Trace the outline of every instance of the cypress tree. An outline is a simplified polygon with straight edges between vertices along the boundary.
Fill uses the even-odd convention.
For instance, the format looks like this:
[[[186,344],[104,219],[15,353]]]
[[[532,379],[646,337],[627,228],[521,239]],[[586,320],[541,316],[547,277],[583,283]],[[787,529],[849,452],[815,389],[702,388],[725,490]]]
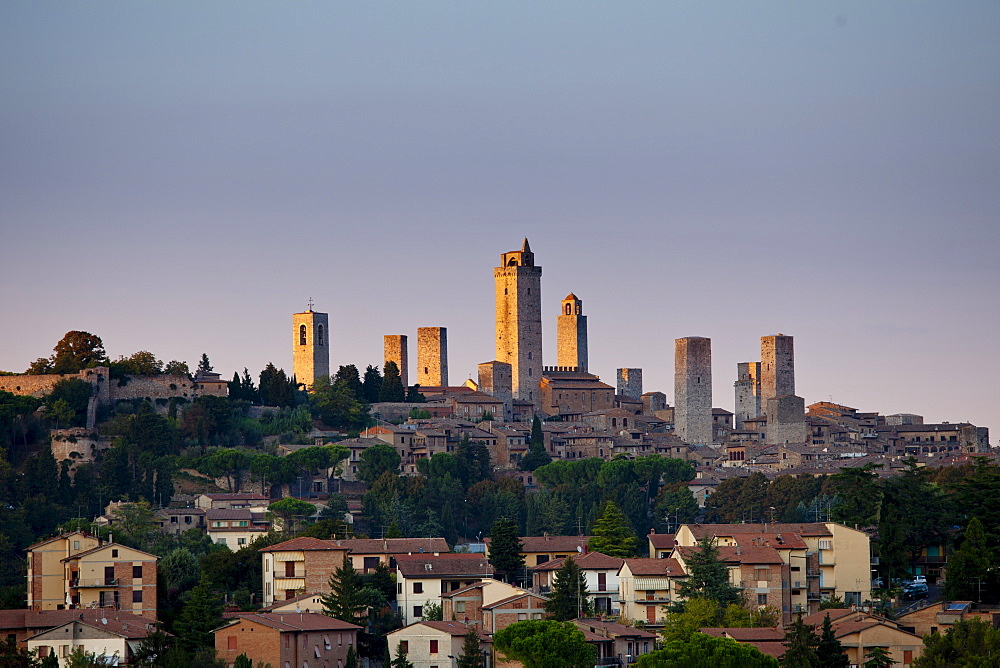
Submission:
[[[378,402],[403,402],[405,398],[405,392],[401,381],[399,369],[394,361],[387,361],[384,367],[383,379],[378,398]]]
[[[540,419],[536,415],[533,420],[529,448],[528,452],[521,462],[520,469],[527,471],[532,471],[551,462],[551,457],[546,451],[544,445],[544,438]]]
[[[819,663],[824,668],[846,668],[850,665],[850,661],[848,657],[844,652],[841,644],[836,638],[833,631],[831,619],[828,613],[824,618],[820,639],[816,651]]]
[[[489,560],[495,569],[504,574],[505,581],[509,582],[519,576],[525,564],[524,558],[521,552],[523,545],[519,538],[517,523],[510,519],[502,518],[495,521],[490,532]]]
[[[566,621],[579,617],[590,616],[590,604],[585,577],[581,570],[572,557],[568,557],[561,568],[557,571],[549,599],[545,604],[545,610],[557,621]]]
[[[366,605],[364,597],[362,593],[363,583],[348,557],[345,556],[342,565],[333,572],[329,579],[330,593],[323,596],[321,600],[324,608],[324,614],[349,623],[364,626]]]
[[[611,556],[625,558],[634,557],[638,546],[638,539],[634,530],[626,515],[615,502],[610,500],[606,503],[602,513],[595,523],[592,533],[592,537],[588,545],[589,549]]]

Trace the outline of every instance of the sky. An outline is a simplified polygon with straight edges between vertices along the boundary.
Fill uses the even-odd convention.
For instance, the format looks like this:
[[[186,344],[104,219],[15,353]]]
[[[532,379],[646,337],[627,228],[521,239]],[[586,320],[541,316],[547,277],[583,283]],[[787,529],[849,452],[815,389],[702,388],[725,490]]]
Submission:
[[[0,370],[23,371],[73,328],[99,334],[112,358],[142,350],[195,364],[203,351],[226,378],[247,366],[256,375],[268,361],[291,370],[291,317],[311,299],[331,320],[332,364],[382,364],[382,335],[408,333],[413,374],[417,326],[448,327],[450,382],[457,385],[495,355],[492,268],[527,235],[542,268],[544,361],[555,364],[555,324],[561,298],[572,291],[582,299],[589,322],[590,369],[612,384],[618,367],[642,367],[646,389],[673,395],[673,339],[692,335],[712,338],[714,405],[732,410],[737,362],[759,360],[759,337],[780,332],[795,336],[797,393],[809,403],[828,399],[867,411],[920,413],[929,421],[968,421],[1000,431],[1000,269],[1000,3],[994,2],[471,2],[57,2],[14,0],[0,6]]]

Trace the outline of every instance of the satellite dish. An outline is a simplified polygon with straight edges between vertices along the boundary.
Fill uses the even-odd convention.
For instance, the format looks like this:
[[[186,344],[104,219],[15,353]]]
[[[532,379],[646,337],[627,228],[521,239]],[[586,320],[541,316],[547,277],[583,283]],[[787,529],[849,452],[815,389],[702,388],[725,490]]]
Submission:
[[[108,621],[102,614],[101,622],[103,625],[107,625]]]
[[[578,553],[582,553],[583,551],[583,550],[582,546],[577,545],[576,549]]]

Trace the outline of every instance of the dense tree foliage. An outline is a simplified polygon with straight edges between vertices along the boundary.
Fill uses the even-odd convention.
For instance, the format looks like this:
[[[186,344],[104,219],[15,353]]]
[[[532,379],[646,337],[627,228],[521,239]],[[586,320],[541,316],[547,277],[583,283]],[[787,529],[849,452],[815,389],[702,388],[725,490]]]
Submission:
[[[612,500],[608,500],[605,505],[600,517],[595,521],[588,546],[591,550],[615,557],[628,558],[636,556],[639,542],[635,531],[628,519],[617,504]]]
[[[84,369],[99,366],[108,362],[103,342],[100,337],[88,332],[74,330],[66,333],[53,349],[54,353],[48,358],[40,358],[28,368],[27,374],[67,374],[76,373]]]
[[[698,541],[697,547],[685,560],[688,570],[688,577],[681,582],[678,592],[683,598],[702,598],[712,600],[723,606],[740,602],[740,590],[730,583],[728,568],[720,559],[718,549],[709,537]]]
[[[696,632],[685,638],[675,638],[665,643],[662,649],[640,656],[635,664],[636,668],[672,668],[678,666],[716,666],[722,668],[776,668],[779,664],[777,660],[763,653],[752,645],[737,642],[728,638],[717,638],[704,633]]]
[[[997,658],[1000,657],[1000,631],[987,622],[979,619],[970,619],[957,622],[943,634],[934,633],[924,637],[925,652],[913,663],[913,668],[976,668],[996,665]]]
[[[494,523],[490,532],[489,560],[494,569],[500,573],[506,582],[515,582],[521,577],[525,564],[524,557],[521,553],[523,545],[519,538],[519,534],[517,522],[509,518],[501,518]]]
[[[568,557],[556,573],[549,599],[545,603],[545,610],[557,621],[565,621],[590,615],[592,611],[585,577],[579,566],[572,557]]]
[[[545,449],[543,431],[539,417],[536,415],[533,419],[528,452],[520,463],[521,470],[529,471],[533,471],[551,462],[551,457]]]
[[[391,360],[385,363],[383,371],[383,377],[378,396],[378,402],[403,402],[405,399],[405,391],[401,381],[400,371],[395,362]]]
[[[570,622],[561,622],[553,620],[528,620],[518,622],[498,631],[494,635],[494,648],[508,661],[520,661],[525,668],[592,668],[595,660],[595,649],[586,643],[584,633]]]

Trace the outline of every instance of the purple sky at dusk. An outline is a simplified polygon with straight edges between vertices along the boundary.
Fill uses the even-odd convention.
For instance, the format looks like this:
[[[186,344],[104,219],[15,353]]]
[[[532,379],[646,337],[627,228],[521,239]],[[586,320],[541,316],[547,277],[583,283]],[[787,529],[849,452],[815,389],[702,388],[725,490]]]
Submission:
[[[381,363],[383,333],[409,333],[413,365],[417,326],[447,326],[451,382],[458,385],[494,354],[493,266],[527,235],[543,272],[545,362],[555,364],[555,322],[561,298],[573,290],[589,315],[591,370],[613,385],[616,367],[641,366],[646,388],[673,396],[673,339],[684,336],[712,337],[715,405],[732,410],[736,363],[759,359],[759,336],[780,333],[795,335],[797,390],[807,403],[832,399],[867,411],[920,413],[929,421],[966,421],[1000,430],[1000,2],[535,2],[473,3],[439,2],[24,2],[0,5],[0,370],[22,371],[72,328],[99,334],[113,358],[143,349],[194,364],[203,351],[226,377],[246,366],[255,374],[269,361],[291,370],[291,314],[312,298],[332,319],[333,365]]]

